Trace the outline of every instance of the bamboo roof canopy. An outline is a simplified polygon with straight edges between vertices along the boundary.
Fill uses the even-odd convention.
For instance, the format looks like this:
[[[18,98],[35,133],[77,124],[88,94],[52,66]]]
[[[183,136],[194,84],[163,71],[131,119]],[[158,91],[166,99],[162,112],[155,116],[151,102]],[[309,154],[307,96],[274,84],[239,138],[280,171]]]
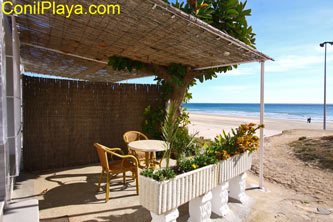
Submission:
[[[116,56],[125,57],[154,65],[167,66],[171,63],[180,63],[198,70],[235,64],[260,61],[273,60],[268,56],[198,19],[181,11],[165,3],[161,0],[119,0],[115,1],[101,0],[95,0],[93,4],[98,5],[118,4],[120,8],[120,14],[110,15],[77,15],[73,13],[67,19],[65,15],[53,15],[51,10],[46,10],[44,15],[18,15],[16,19],[21,43],[21,56],[25,71],[28,72],[94,81],[114,82],[151,75],[137,72],[116,71],[107,65],[109,56]],[[87,12],[91,2],[84,0],[56,0],[57,4],[81,4]],[[17,0],[16,4],[33,4],[29,0]]]

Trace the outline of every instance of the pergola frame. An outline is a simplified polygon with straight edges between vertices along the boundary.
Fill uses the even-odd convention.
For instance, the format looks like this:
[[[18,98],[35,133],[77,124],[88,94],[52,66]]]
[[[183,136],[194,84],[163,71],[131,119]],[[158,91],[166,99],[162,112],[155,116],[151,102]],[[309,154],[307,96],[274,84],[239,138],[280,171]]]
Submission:
[[[21,53],[22,61],[25,67],[25,71],[91,81],[102,81],[113,82],[152,75],[148,70],[135,70],[131,72],[114,70],[107,65],[109,56],[118,56],[140,61],[148,65],[148,69],[159,69],[161,74],[170,63],[177,63],[187,66],[191,72],[213,68],[259,61],[273,60],[268,56],[202,21],[197,18],[167,4],[160,0],[118,0],[117,3],[121,9],[120,15],[98,16],[83,16],[73,15],[67,19],[64,15],[54,15],[47,11],[44,15],[21,15],[16,19],[19,26],[21,45]],[[87,2],[83,0],[70,1],[60,0],[56,2],[67,4],[80,4],[88,8]],[[17,4],[29,4],[32,2],[25,0],[17,0]],[[107,4],[104,0],[99,0],[94,4]]]
[[[181,63],[188,67],[188,71],[194,77],[202,73],[206,69],[255,62],[259,62],[261,66],[260,111],[260,124],[264,124],[264,61],[273,59],[192,16],[185,13],[159,0],[149,0],[145,1],[137,0],[118,0],[124,11],[121,17],[103,18],[107,22],[129,27],[127,23],[136,21],[138,27],[132,26],[132,30],[121,27],[118,33],[108,39],[98,39],[94,42],[87,36],[81,36],[81,42],[77,42],[74,32],[75,24],[81,27],[98,32],[102,30],[104,23],[95,23],[102,18],[92,16],[90,21],[97,25],[95,29],[90,26],[84,27],[86,18],[78,17],[68,19],[50,14],[29,16],[30,15],[10,16],[11,25],[7,24],[4,14],[0,12],[1,29],[0,42],[0,51],[5,57],[1,56],[1,109],[14,113],[2,113],[1,120],[1,134],[0,153],[1,173],[6,177],[1,179],[0,202],[2,212],[3,203],[10,199],[7,186],[11,187],[12,179],[8,174],[10,165],[6,161],[6,156],[10,152],[17,154],[16,166],[19,170],[20,156],[17,152],[21,149],[21,125],[21,111],[18,105],[21,100],[20,87],[20,76],[22,72],[19,67],[24,66],[24,71],[93,81],[115,82],[128,79],[154,75],[155,71],[158,70],[162,78],[168,78],[167,67],[170,62]],[[149,65],[141,70],[135,70],[131,73],[127,71],[116,71],[107,65],[107,57],[113,55],[122,56],[141,61]],[[264,129],[260,129],[260,176],[259,187],[263,189]],[[109,47],[114,42],[122,42],[121,37],[126,37],[126,32],[130,36],[140,35],[139,45],[134,41],[126,45],[121,50],[117,47]],[[9,136],[7,125],[12,123],[9,115],[15,116],[15,120],[13,124],[15,135],[15,141],[12,150],[8,147]],[[8,55],[4,52],[6,44],[4,37],[6,30],[11,26],[11,31],[6,35],[11,35],[12,52]],[[13,109],[9,109],[6,100],[6,95],[16,101]],[[13,95],[7,95],[6,86],[11,85],[15,91]],[[6,60],[12,58],[12,71],[6,66]],[[16,3],[27,4],[31,1],[17,0]],[[62,35],[64,43],[59,43],[59,35]],[[136,16],[142,16],[141,20],[135,21]],[[163,20],[167,26],[159,27]],[[178,45],[167,44],[173,42],[179,41]],[[104,0],[97,0],[101,4],[106,4]],[[90,46],[95,46],[94,50],[86,49]],[[5,77],[13,76],[12,82]],[[16,170],[13,176],[17,176],[20,171]],[[99,35],[106,36],[107,30]],[[73,33],[65,30],[73,28]],[[210,44],[206,47],[202,47],[206,42]],[[95,57],[102,53],[103,57]],[[139,32],[145,29],[145,34]],[[72,49],[70,44],[76,44]],[[145,14],[149,10],[149,17]],[[76,0],[83,3],[87,1]],[[136,10],[133,5],[140,8]],[[63,30],[58,29],[63,25]],[[149,31],[153,32],[150,37]],[[58,2],[69,2],[62,0]],[[53,68],[58,66],[59,70]],[[228,52],[232,56],[227,56]]]

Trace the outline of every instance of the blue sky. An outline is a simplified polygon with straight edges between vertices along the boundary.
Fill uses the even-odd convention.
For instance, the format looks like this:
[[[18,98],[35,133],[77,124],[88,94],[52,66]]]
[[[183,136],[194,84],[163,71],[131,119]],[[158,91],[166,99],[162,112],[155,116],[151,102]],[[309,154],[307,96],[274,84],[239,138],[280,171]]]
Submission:
[[[248,18],[248,23],[253,26],[254,31],[257,35],[257,39],[256,43],[257,49],[274,58],[276,62],[266,62],[265,67],[265,103],[323,103],[323,81],[324,59],[324,48],[319,47],[319,43],[326,41],[333,41],[333,0],[320,0],[316,1],[310,0],[248,0],[247,8],[252,9],[252,16]],[[248,64],[240,65],[238,69],[225,74],[220,74],[218,78],[198,84],[190,89],[193,94],[192,102],[233,103],[259,103],[260,91],[260,63]],[[333,46],[328,45],[327,54],[327,103],[333,103]],[[130,80],[129,83],[153,83],[153,77],[136,80]]]

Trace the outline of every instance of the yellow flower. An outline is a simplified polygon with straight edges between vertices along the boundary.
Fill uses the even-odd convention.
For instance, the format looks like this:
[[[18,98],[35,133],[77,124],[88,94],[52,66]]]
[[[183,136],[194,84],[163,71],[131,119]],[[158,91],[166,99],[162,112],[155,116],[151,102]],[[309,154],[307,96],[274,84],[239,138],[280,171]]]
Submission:
[[[242,123],[241,128],[246,131],[249,130],[249,126],[245,124],[243,124]]]
[[[228,154],[223,156],[223,160],[226,160],[230,158],[231,156]]]
[[[241,137],[239,137],[236,142],[237,144],[241,144],[243,142],[243,138]]]
[[[201,8],[209,6],[207,3],[205,3],[199,6],[200,10]]]
[[[197,167],[197,165],[193,164],[192,165],[192,166],[195,170]]]

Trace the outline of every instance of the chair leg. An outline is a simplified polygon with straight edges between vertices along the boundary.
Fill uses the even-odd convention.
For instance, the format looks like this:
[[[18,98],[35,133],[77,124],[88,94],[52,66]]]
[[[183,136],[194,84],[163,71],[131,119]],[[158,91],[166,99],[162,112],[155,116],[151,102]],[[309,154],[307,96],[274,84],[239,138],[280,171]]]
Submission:
[[[162,167],[162,163],[164,159],[165,155],[165,152],[164,152],[160,160],[159,166],[160,166],[161,169]]]
[[[106,202],[110,201],[109,200],[109,196],[110,182],[110,175],[107,171],[107,176],[106,191]]]
[[[126,184],[126,173],[124,171],[123,176],[123,183]]]
[[[104,176],[104,169],[102,169],[102,170],[98,184],[96,191],[99,192],[100,188],[100,185]]]
[[[135,173],[136,187],[137,195],[139,195],[139,187],[138,174],[138,168]]]
[[[145,152],[145,162],[146,168],[149,168],[149,164],[150,166],[149,161],[150,163],[149,158],[149,152]]]

